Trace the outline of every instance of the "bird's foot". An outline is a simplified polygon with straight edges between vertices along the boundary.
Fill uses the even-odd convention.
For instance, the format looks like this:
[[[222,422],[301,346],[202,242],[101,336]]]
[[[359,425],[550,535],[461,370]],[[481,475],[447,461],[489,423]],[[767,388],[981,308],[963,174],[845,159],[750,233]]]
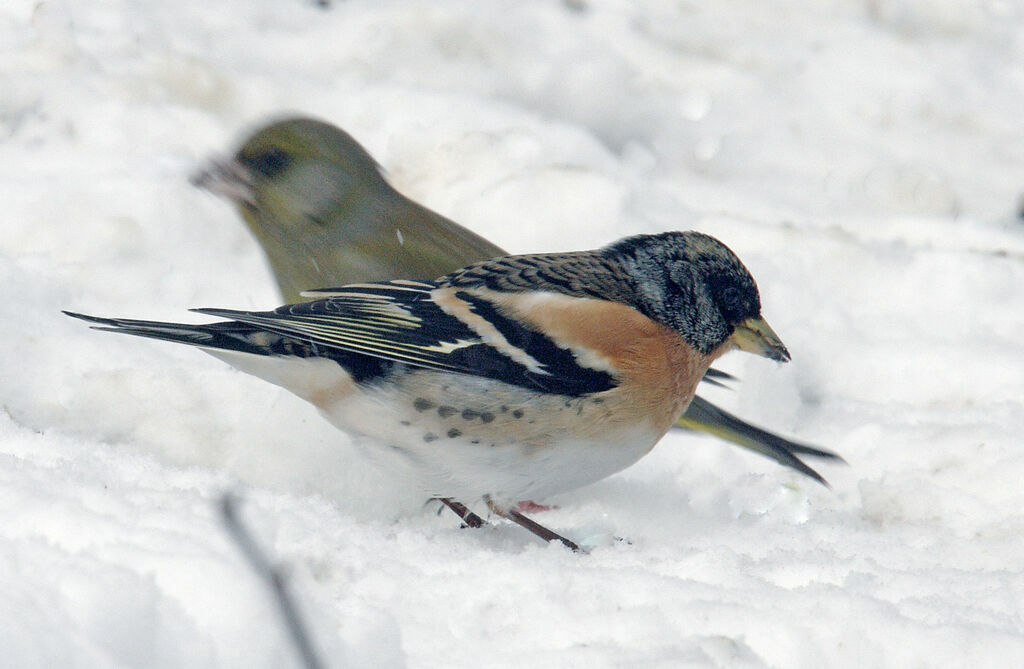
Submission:
[[[441,502],[459,516],[463,521],[465,527],[477,528],[481,527],[485,524],[484,520],[470,510],[464,505],[459,502],[449,498],[438,498]]]
[[[578,544],[537,523],[513,508],[506,508],[495,503],[491,499],[485,498],[489,509],[497,515],[515,523],[548,542],[557,540],[574,552],[580,552],[580,548]]]

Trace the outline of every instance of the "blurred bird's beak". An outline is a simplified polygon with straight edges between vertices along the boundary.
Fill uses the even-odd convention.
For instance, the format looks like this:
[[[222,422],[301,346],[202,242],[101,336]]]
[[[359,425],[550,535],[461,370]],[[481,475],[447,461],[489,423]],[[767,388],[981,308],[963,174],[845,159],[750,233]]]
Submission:
[[[255,206],[254,178],[252,172],[236,160],[216,158],[209,161],[200,169],[192,174],[189,179],[191,184],[218,196],[224,197],[238,204],[244,204]]]
[[[735,330],[731,337],[737,348],[741,350],[782,362],[787,362],[791,359],[788,351],[778,336],[766,322],[761,317],[751,317],[736,326]]]

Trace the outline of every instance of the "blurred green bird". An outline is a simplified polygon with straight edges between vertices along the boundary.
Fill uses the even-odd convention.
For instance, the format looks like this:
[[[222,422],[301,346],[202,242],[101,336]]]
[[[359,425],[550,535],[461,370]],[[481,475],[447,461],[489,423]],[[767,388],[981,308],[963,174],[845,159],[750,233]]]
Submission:
[[[262,127],[245,140],[231,159],[213,161],[191,179],[194,184],[232,201],[263,249],[286,303],[305,302],[301,291],[369,281],[434,278],[480,260],[508,253],[467,229],[403,196],[384,179],[380,166],[354,138],[336,126],[310,118],[288,118]],[[752,425],[696,396],[678,423],[679,427],[705,432],[771,458],[828,486],[824,478],[799,458],[800,454],[842,461],[838,454],[785,439]],[[711,369],[704,380],[718,385],[730,375]]]

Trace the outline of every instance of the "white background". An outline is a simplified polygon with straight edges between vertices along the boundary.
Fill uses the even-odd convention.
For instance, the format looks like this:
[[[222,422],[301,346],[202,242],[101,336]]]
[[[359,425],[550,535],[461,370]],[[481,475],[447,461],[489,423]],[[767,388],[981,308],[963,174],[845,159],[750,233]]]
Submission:
[[[284,564],[323,655],[332,667],[1012,666],[1024,662],[1024,220],[1024,8],[1012,0],[721,1],[337,2],[324,11],[310,2],[6,0],[0,8],[0,627],[0,665],[7,667],[297,667],[267,593],[227,538],[213,506],[224,489],[244,495],[244,515],[269,553]],[[412,500],[302,401],[189,348],[97,333],[58,310],[155,319],[192,319],[187,307],[271,308],[279,302],[261,255],[229,205],[189,186],[186,177],[206,156],[226,152],[266,118],[291,111],[314,115],[344,127],[368,147],[400,190],[516,252],[593,248],[632,233],[693,228],[718,236],[739,254],[759,281],[766,317],[794,353],[789,366],[731,353],[721,367],[743,378],[733,391],[703,391],[705,396],[770,429],[839,451],[850,465],[820,465],[833,490],[713,439],[672,433],[636,467],[561,498],[537,520],[594,547],[585,557],[545,544],[507,523],[474,532]]]

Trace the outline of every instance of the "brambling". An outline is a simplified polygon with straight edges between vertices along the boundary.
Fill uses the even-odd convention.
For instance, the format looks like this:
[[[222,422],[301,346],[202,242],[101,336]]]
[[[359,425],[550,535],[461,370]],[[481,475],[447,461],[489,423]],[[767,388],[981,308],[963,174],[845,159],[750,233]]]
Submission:
[[[264,251],[286,303],[302,301],[301,292],[312,287],[401,278],[410,279],[438,276],[479,260],[504,255],[505,251],[454,222],[422,206],[396,191],[383,177],[379,165],[359,143],[341,128],[320,121],[302,117],[279,120],[259,129],[245,139],[232,158],[216,160],[193,177],[193,183],[233,202]],[[697,396],[677,423],[679,427],[710,434],[771,458],[825,484],[825,480],[798,457],[804,455],[842,460],[836,454],[789,440],[748,423]],[[732,378],[711,368],[703,380],[713,383]]]
[[[735,347],[785,363],[790,353],[762,317],[757,284],[738,258],[720,241],[695,231],[632,236],[595,251],[499,257],[470,265],[432,281],[399,280],[356,284],[306,293],[319,299],[262,312],[199,308],[196,312],[228,320],[199,325],[102,318],[67,312],[104,329],[194,345],[240,369],[281,386],[315,405],[333,425],[401,455],[425,497],[440,499],[472,525],[480,520],[464,504],[483,500],[491,511],[522,525],[545,540],[558,540],[576,550],[574,543],[523,516],[514,507],[521,500],[542,498],[590,484],[628,467],[652,449],[687,408],[699,382],[715,359]]]

